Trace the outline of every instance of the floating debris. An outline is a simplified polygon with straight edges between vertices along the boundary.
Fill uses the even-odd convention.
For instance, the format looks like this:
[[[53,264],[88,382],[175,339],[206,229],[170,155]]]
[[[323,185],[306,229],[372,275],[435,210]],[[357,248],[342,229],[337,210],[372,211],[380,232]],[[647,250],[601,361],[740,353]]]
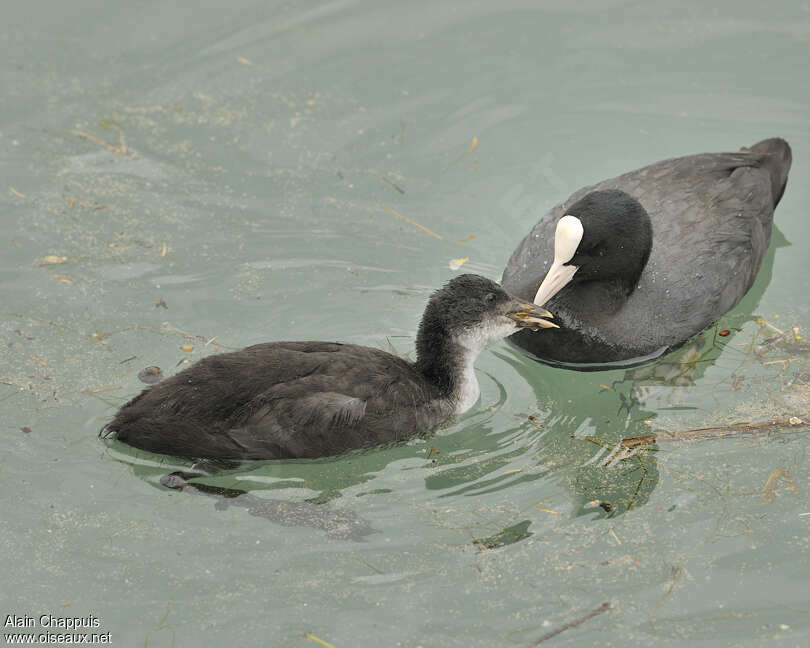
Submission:
[[[406,191],[383,175],[376,171],[371,170],[371,173],[381,180],[385,182],[391,186],[397,191],[403,195]]]
[[[448,265],[450,269],[454,271],[458,270],[461,266],[470,259],[467,257],[463,257],[461,258],[451,259]]]
[[[442,175],[454,166],[467,157],[473,155],[477,149],[478,143],[478,139],[475,135],[472,139],[470,150],[462,152],[461,154],[454,159],[441,171],[440,175]],[[474,160],[471,165],[473,169],[477,169],[477,165]]]
[[[187,344],[183,345],[180,348],[182,351],[189,352],[193,351],[193,345]]]
[[[127,152],[125,144],[123,142],[123,131],[119,128],[119,145],[115,145],[87,132],[76,130],[69,130],[66,132],[77,136],[86,141],[92,142],[106,148],[116,155],[125,155]]]
[[[457,242],[468,242],[476,238],[476,234],[469,234],[469,235],[462,239],[458,239]]]
[[[770,328],[776,332],[780,335],[784,335],[783,331],[772,324],[768,322],[761,317],[756,317],[754,320],[758,325],[764,328]],[[774,316],[778,318],[778,315]]]
[[[46,255],[40,259],[41,265],[52,265],[63,264],[68,262],[68,258],[66,256],[50,255]]]
[[[118,133],[119,139],[119,144],[115,151],[118,154],[124,155],[129,153],[126,143],[126,138],[123,129],[119,123],[112,119],[103,119],[98,122],[99,126],[104,129],[111,128],[115,129]]]
[[[155,384],[161,381],[164,377],[161,368],[157,366],[149,366],[142,369],[137,376],[140,381],[146,384]]]
[[[17,197],[21,198],[25,198],[25,195],[18,191],[13,187],[10,187],[10,193]]]
[[[763,488],[763,498],[766,503],[772,503],[778,494],[779,487],[779,483],[783,482],[788,490],[793,494],[798,495],[800,491],[797,485],[787,470],[783,469],[776,469],[770,473],[769,477]]]
[[[22,432],[28,434],[32,432],[31,428],[27,426],[24,426],[19,429],[22,431]]]
[[[533,535],[528,529],[531,523],[529,520],[525,520],[486,538],[478,539],[473,539],[473,544],[486,549],[493,549],[515,543],[525,539]]]
[[[43,367],[47,366],[48,362],[43,359],[39,357],[35,354],[30,354],[29,359],[33,361],[38,362],[39,365]]]
[[[609,514],[612,511],[613,507],[609,502],[601,500],[595,499],[597,500],[591,500],[586,504],[585,508],[595,508],[597,507],[602,509]]]
[[[155,302],[155,308],[161,307],[165,309],[169,308],[168,307],[165,301],[162,298]]]
[[[442,236],[432,231],[426,227],[404,216],[395,210],[388,206],[384,204],[380,204],[380,207],[385,210],[411,225],[423,231],[431,236],[440,240],[444,240]]]
[[[620,443],[621,447],[630,449],[645,446],[664,441],[680,441],[700,439],[722,438],[732,436],[755,433],[762,433],[804,426],[810,424],[810,418],[792,416],[788,418],[777,418],[765,421],[750,423],[739,423],[725,426],[702,428],[677,431],[662,431],[658,433],[639,436],[624,437]]]
[[[303,636],[318,644],[327,648],[334,648],[336,647],[332,644],[323,640],[308,632],[303,634]]]
[[[610,610],[612,606],[609,602],[605,602],[598,607],[584,615],[565,624],[545,634],[536,640],[522,646],[521,648],[534,648],[543,642],[567,630],[577,626],[602,613]]]
[[[237,62],[243,65],[250,66],[255,66],[255,63],[254,63],[250,60],[244,57],[240,56],[239,55],[236,59]]]
[[[55,274],[51,274],[51,278],[55,279],[61,283],[68,285],[70,285],[73,283],[71,279],[68,278],[63,275]]]
[[[86,393],[91,394],[97,394],[112,391],[120,390],[122,386],[118,385],[120,386],[111,386],[94,390],[87,391]]]

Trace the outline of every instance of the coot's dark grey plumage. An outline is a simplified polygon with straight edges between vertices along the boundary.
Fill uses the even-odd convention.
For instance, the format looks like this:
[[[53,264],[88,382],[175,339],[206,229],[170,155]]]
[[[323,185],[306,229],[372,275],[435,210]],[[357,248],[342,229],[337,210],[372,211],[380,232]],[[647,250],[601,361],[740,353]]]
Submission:
[[[454,414],[465,411],[477,401],[479,393],[473,367],[474,360],[486,344],[505,337],[521,327],[552,328],[547,311],[511,297],[498,284],[477,275],[461,275],[431,296],[418,329],[416,363],[370,347],[324,342],[280,342],[255,345],[239,351],[207,357],[177,375],[147,389],[121,408],[101,433],[147,451],[195,458],[258,459],[326,456],[402,439],[433,427]]]
[[[733,153],[702,154],[666,160],[577,191],[540,220],[514,251],[504,272],[501,285],[511,293],[550,308],[561,328],[538,335],[522,330],[509,339],[542,362],[578,369],[595,369],[640,363],[678,346],[729,311],[751,287],[769,244],[774,210],[784,192],[792,157],[786,141],[775,137]]]

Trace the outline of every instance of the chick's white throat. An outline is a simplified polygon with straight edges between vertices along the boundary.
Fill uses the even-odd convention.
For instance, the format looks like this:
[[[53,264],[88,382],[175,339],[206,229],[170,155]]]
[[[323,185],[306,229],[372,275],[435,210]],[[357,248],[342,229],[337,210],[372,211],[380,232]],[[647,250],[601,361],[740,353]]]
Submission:
[[[518,330],[515,323],[505,317],[497,317],[480,324],[454,336],[454,341],[458,356],[458,363],[455,368],[456,373],[454,390],[450,397],[453,402],[453,410],[455,414],[463,413],[475,405],[480,396],[480,387],[475,374],[474,364],[477,357],[488,344],[496,340],[504,338]]]

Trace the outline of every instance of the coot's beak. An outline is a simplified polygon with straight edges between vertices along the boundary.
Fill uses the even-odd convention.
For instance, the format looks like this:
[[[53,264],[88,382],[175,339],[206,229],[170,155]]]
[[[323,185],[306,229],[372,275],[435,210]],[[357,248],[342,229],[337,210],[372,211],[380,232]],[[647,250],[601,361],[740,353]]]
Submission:
[[[555,259],[537,291],[534,301],[536,305],[541,306],[559,292],[563,287],[569,283],[578,269],[578,266],[562,264]]]
[[[559,328],[557,325],[542,318],[554,318],[550,312],[531,303],[515,300],[514,299],[506,316],[513,320],[519,328]]]
[[[539,288],[534,299],[535,305],[542,306],[552,297],[571,281],[579,266],[565,265],[573,259],[584,235],[584,228],[580,219],[568,213],[559,220],[556,227],[554,245],[554,260]]]

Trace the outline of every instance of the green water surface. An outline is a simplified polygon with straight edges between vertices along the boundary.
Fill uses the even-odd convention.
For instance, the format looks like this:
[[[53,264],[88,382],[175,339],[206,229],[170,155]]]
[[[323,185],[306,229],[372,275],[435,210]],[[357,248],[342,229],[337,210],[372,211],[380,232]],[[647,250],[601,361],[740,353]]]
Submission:
[[[810,468],[806,425],[719,439],[665,441],[632,454],[616,447],[623,437],[810,415],[810,182],[810,5],[806,2],[424,1],[249,2],[50,2],[4,3],[0,25],[0,335],[0,621],[10,615],[94,616],[116,646],[491,647],[526,645],[609,601],[611,609],[542,643],[546,646],[807,646],[810,642]],[[189,464],[98,440],[97,432],[121,404],[144,388],[137,372],[154,364],[170,375],[205,355],[273,339],[325,339],[372,345],[410,356],[421,311],[431,291],[462,270],[498,278],[513,248],[546,210],[582,186],[671,156],[734,149],[780,135],[793,145],[794,163],[764,267],[747,298],[704,335],[651,365],[630,371],[576,373],[538,365],[500,342],[477,361],[482,401],[461,418],[406,444],[320,461],[256,462],[198,481],[212,488],[179,492],[162,487],[160,477]]]

